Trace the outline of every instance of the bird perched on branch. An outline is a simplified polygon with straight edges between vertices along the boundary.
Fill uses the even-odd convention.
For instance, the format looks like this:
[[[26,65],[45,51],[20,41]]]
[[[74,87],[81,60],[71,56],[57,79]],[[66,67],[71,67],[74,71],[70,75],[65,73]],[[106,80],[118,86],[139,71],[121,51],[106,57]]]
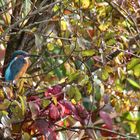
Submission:
[[[31,55],[26,52],[21,50],[18,50],[14,52],[12,56],[11,61],[9,63],[7,69],[6,67],[5,76],[5,81],[8,82],[15,82],[13,83],[17,82],[18,79],[23,76],[23,74],[27,71],[27,67],[28,68],[30,64],[29,57],[38,57],[38,55]]]

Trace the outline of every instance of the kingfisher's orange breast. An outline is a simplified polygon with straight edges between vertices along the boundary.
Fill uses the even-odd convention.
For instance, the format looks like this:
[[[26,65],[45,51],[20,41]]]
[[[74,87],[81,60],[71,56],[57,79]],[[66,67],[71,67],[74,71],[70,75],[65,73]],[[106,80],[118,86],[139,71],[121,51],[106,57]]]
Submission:
[[[29,58],[24,58],[25,62],[19,73],[16,75],[15,80],[16,81],[25,74],[30,64],[30,62]]]

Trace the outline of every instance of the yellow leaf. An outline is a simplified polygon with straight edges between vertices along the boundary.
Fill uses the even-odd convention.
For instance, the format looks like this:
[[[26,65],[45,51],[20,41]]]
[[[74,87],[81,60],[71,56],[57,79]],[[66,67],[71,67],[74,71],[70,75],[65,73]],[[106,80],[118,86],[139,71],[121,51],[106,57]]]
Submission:
[[[66,21],[62,20],[60,23],[62,32],[63,31],[66,31],[67,27]]]
[[[74,104],[75,106],[76,102],[75,99],[71,99],[72,104]]]
[[[90,5],[90,0],[81,0],[81,5],[82,9],[87,9]]]
[[[19,96],[21,104],[22,114],[23,116],[25,114],[26,110],[26,97],[24,96]]]
[[[106,31],[109,27],[111,23],[103,23],[105,24],[101,24],[99,27],[100,30],[102,31]]]
[[[52,98],[53,103],[56,105],[57,105],[57,99],[54,95]]]

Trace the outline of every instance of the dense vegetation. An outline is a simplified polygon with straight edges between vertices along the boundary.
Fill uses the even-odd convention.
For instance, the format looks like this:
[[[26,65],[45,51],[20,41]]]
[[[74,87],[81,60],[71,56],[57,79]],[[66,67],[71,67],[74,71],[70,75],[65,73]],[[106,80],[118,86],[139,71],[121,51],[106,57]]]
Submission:
[[[0,139],[28,140],[35,138],[38,140],[66,140],[70,139],[73,140],[78,138],[82,140],[89,139],[96,140],[101,139],[116,139],[125,140],[130,139],[134,140],[140,138],[140,109],[139,105],[140,93],[140,47],[139,43],[140,35],[139,27],[140,17],[140,0],[22,0],[0,0],[0,70],[1,74],[0,87]],[[18,82],[15,86],[4,82],[4,74],[6,67],[10,60],[12,53],[16,50],[24,50],[32,54],[36,54],[40,56],[39,58],[31,58],[31,64],[27,72]]]

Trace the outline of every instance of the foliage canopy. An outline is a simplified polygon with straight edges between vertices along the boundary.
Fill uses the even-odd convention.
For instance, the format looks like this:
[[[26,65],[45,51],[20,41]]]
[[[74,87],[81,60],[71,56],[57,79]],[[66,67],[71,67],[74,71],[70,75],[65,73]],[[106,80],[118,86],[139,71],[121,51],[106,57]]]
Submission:
[[[139,43],[140,35],[139,31],[140,13],[140,0],[23,0],[0,0],[0,61],[1,71],[0,92],[0,137],[4,139],[16,139],[29,140],[35,137],[37,140],[74,139],[78,138],[81,139],[110,139],[107,137],[124,140],[129,139],[139,139],[140,135],[140,110],[139,106],[140,92],[140,47]],[[39,58],[31,58],[31,64],[27,72],[18,82],[16,86],[4,84],[3,75],[12,55],[12,53],[16,50],[24,50],[32,54],[36,54],[40,56]]]

